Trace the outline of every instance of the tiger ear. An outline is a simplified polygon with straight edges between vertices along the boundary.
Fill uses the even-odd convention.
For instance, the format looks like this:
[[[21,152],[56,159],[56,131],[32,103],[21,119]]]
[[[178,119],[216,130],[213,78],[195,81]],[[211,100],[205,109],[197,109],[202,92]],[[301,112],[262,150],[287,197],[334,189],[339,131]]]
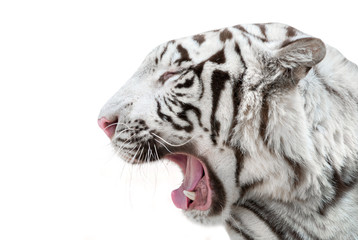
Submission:
[[[301,78],[304,72],[304,77],[311,68],[317,64],[322,61],[326,54],[326,48],[324,43],[320,39],[316,38],[302,38],[292,41],[288,41],[283,43],[278,53],[277,57],[281,65],[285,68],[290,69],[297,72],[300,76],[296,76]]]

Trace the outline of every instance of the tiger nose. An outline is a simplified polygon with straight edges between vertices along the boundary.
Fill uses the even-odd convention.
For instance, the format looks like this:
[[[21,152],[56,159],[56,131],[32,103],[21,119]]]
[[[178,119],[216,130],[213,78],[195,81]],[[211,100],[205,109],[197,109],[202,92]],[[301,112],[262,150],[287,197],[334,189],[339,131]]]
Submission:
[[[116,128],[118,119],[116,119],[113,121],[111,121],[104,117],[98,119],[98,124],[99,126],[105,133],[109,138],[112,138],[115,133]]]

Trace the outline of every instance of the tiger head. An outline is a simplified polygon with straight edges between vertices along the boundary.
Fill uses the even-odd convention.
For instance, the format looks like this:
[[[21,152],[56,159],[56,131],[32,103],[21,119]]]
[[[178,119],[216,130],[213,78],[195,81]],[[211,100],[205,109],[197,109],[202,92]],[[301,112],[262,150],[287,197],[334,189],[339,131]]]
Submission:
[[[175,162],[182,170],[184,177],[182,185],[172,192],[172,199],[176,207],[183,209],[186,215],[199,222],[206,223],[221,222],[229,217],[231,208],[235,203],[255,195],[285,200],[299,196],[304,198],[302,192],[309,192],[307,183],[312,162],[303,162],[310,159],[309,132],[305,123],[303,104],[298,97],[299,93],[298,86],[307,75],[312,67],[319,63],[325,56],[325,46],[320,39],[310,37],[295,29],[284,24],[264,24],[240,25],[167,42],[154,49],[145,59],[135,74],[127,82],[104,106],[100,113],[98,122],[100,126],[110,138],[113,146],[122,158],[133,165],[165,159]]]

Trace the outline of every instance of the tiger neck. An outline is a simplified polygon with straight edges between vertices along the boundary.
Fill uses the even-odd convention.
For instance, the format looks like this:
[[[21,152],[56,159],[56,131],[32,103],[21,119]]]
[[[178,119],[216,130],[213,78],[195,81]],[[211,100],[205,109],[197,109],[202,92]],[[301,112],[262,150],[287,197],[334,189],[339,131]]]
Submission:
[[[305,78],[300,81],[298,87],[289,91],[261,100],[258,93],[244,92],[239,118],[240,123],[236,130],[239,144],[244,156],[239,180],[241,194],[240,203],[258,197],[281,202],[297,202],[310,203],[312,209],[319,210],[326,207],[321,201],[326,198],[327,202],[335,201],[336,195],[335,185],[326,180],[342,175],[338,170],[342,167],[339,163],[343,163],[350,159],[354,159],[358,150],[358,143],[356,139],[349,146],[341,141],[342,149],[329,149],[333,145],[338,145],[330,140],[335,135],[342,140],[344,136],[354,136],[358,128],[347,130],[340,122],[345,122],[350,119],[357,119],[358,93],[349,91],[349,84],[352,84],[351,89],[358,89],[351,82],[357,83],[358,70],[357,66],[347,60],[334,48],[328,47],[326,58],[309,72]],[[339,121],[342,109],[355,113]],[[343,154],[347,146],[353,154],[349,156]],[[346,84],[348,88],[343,88],[337,85],[341,83]],[[353,164],[352,172],[358,169],[357,164]],[[353,179],[346,179],[347,184]],[[331,118],[332,114],[339,117]],[[259,100],[252,103],[252,99]],[[329,127],[333,124],[336,128]],[[349,168],[344,171],[351,171]]]

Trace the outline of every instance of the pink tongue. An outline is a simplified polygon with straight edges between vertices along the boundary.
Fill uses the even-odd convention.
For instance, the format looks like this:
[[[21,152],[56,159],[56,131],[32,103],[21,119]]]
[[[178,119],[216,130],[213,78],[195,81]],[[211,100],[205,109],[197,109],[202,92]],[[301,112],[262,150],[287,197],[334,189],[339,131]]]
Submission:
[[[202,178],[203,168],[200,162],[194,158],[190,156],[188,156],[186,167],[184,174],[184,180],[181,186],[177,189],[173,191],[171,195],[174,205],[178,208],[184,209],[184,210],[188,209],[188,207],[189,199],[184,195],[183,190],[192,191],[193,191],[200,180]]]

